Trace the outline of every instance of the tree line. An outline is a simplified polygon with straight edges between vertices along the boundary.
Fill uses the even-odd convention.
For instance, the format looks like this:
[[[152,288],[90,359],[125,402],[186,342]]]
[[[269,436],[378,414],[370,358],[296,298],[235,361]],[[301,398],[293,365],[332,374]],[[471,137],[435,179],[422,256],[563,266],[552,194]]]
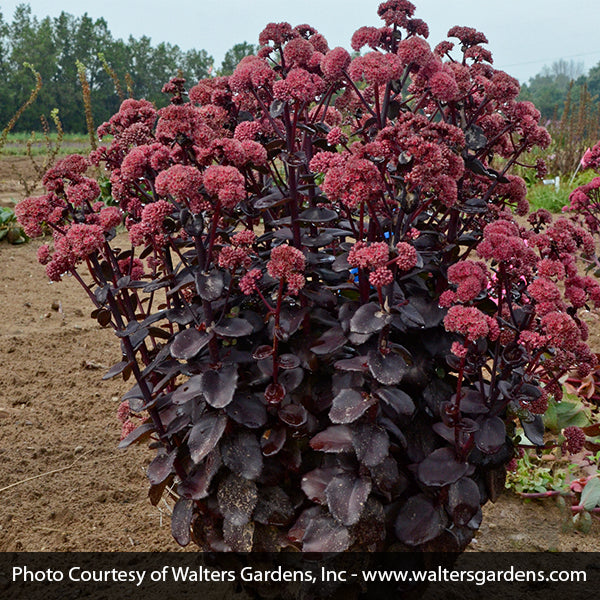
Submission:
[[[587,109],[598,111],[600,95],[600,63],[591,68],[586,74],[582,63],[562,59],[554,62],[551,66],[545,66],[541,71],[522,86],[520,99],[532,101],[546,120],[557,120],[561,118],[566,106],[583,103]]]
[[[90,88],[94,122],[98,125],[109,118],[118,108],[120,100],[115,84],[115,77],[118,81],[121,95],[147,99],[162,107],[168,99],[159,91],[164,83],[180,73],[191,83],[214,74],[229,75],[242,57],[255,52],[255,46],[245,42],[237,44],[227,52],[221,65],[215,69],[213,57],[204,49],[182,50],[179,46],[163,42],[154,45],[149,37],[114,39],[104,18],[94,20],[87,15],[77,16],[64,12],[55,18],[34,16],[28,4],[19,4],[10,23],[0,12],[0,129],[5,126],[35,87],[35,78],[27,63],[40,74],[43,84],[35,103],[25,111],[15,126],[14,131],[40,130],[40,115],[48,116],[54,108],[59,108],[59,117],[66,132],[85,132],[86,126],[78,63],[83,65]]]

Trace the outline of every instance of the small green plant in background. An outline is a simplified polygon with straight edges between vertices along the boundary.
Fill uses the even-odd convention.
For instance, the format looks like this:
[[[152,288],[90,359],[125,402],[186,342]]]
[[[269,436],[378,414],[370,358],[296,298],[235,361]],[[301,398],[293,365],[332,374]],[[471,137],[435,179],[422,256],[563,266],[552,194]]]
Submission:
[[[25,234],[22,228],[18,223],[13,209],[9,207],[0,207],[0,241],[6,240],[8,242],[12,244],[20,244],[25,242],[29,239]]]

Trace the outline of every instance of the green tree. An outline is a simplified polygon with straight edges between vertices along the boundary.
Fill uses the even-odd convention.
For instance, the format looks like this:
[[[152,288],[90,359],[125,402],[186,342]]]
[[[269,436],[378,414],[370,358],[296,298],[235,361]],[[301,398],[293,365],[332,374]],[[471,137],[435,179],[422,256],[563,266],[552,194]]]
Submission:
[[[222,76],[231,75],[239,62],[246,56],[254,54],[258,49],[258,47],[245,41],[235,45],[227,51],[221,65],[218,70],[218,75]]]

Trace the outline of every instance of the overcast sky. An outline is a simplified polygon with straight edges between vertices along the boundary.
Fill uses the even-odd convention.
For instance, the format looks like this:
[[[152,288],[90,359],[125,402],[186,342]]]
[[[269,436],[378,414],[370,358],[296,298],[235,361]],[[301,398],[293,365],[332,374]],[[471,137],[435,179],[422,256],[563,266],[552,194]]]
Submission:
[[[62,0],[56,3],[45,0],[29,0],[33,13],[39,17],[48,15],[55,17],[63,10],[78,16],[86,12],[93,18],[105,17],[114,38],[149,36],[154,44],[164,41],[179,45],[182,49],[205,48],[218,65],[229,48],[241,41],[256,43],[258,35],[267,22],[289,21],[292,25],[308,23],[325,35],[331,47],[342,45],[348,48],[352,33],[361,25],[381,25],[376,13],[379,0],[79,0]],[[415,16],[424,19],[430,26],[430,44],[436,45],[453,25],[467,25],[478,29],[487,35],[496,66],[525,82],[547,65],[561,58],[585,63],[585,71],[600,62],[600,2],[587,0],[492,0],[412,0],[418,9]],[[0,9],[7,21],[11,21],[17,2],[0,0]]]

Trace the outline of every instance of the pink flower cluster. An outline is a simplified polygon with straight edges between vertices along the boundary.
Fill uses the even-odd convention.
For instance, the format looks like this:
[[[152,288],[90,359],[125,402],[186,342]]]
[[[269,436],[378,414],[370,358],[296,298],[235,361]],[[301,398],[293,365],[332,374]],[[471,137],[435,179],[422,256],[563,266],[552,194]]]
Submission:
[[[454,332],[464,336],[468,342],[474,342],[481,338],[488,338],[493,341],[497,339],[500,332],[498,324],[496,320],[480,311],[478,308],[469,306],[456,305],[449,308],[444,320],[444,324],[447,331]]]
[[[465,260],[452,264],[448,269],[448,282],[457,286],[455,292],[446,292],[444,302],[446,306],[453,302],[468,303],[476,299],[482,291],[486,289],[489,283],[489,273],[487,268],[484,263],[470,260]]]
[[[132,225],[129,229],[129,234],[130,240],[133,246],[139,246],[144,244],[149,240],[155,238],[164,234],[164,220],[173,212],[174,207],[170,202],[163,200],[159,200],[145,206],[142,211],[140,222]]]
[[[204,197],[202,193],[203,177],[199,170],[193,166],[185,165],[175,165],[159,173],[155,181],[155,188],[157,193],[163,197],[170,196],[176,200],[181,202],[185,202],[191,211],[196,213],[210,208],[210,204]]]
[[[305,281],[304,272],[306,264],[306,259],[304,255],[300,250],[285,244],[272,248],[270,258],[267,264],[267,272],[271,277],[287,282],[288,293],[292,295],[297,295],[304,285]]]
[[[231,209],[244,199],[246,195],[243,176],[238,169],[232,166],[210,165],[204,173],[204,185],[208,194],[216,198],[220,201],[222,207],[226,209]]]

